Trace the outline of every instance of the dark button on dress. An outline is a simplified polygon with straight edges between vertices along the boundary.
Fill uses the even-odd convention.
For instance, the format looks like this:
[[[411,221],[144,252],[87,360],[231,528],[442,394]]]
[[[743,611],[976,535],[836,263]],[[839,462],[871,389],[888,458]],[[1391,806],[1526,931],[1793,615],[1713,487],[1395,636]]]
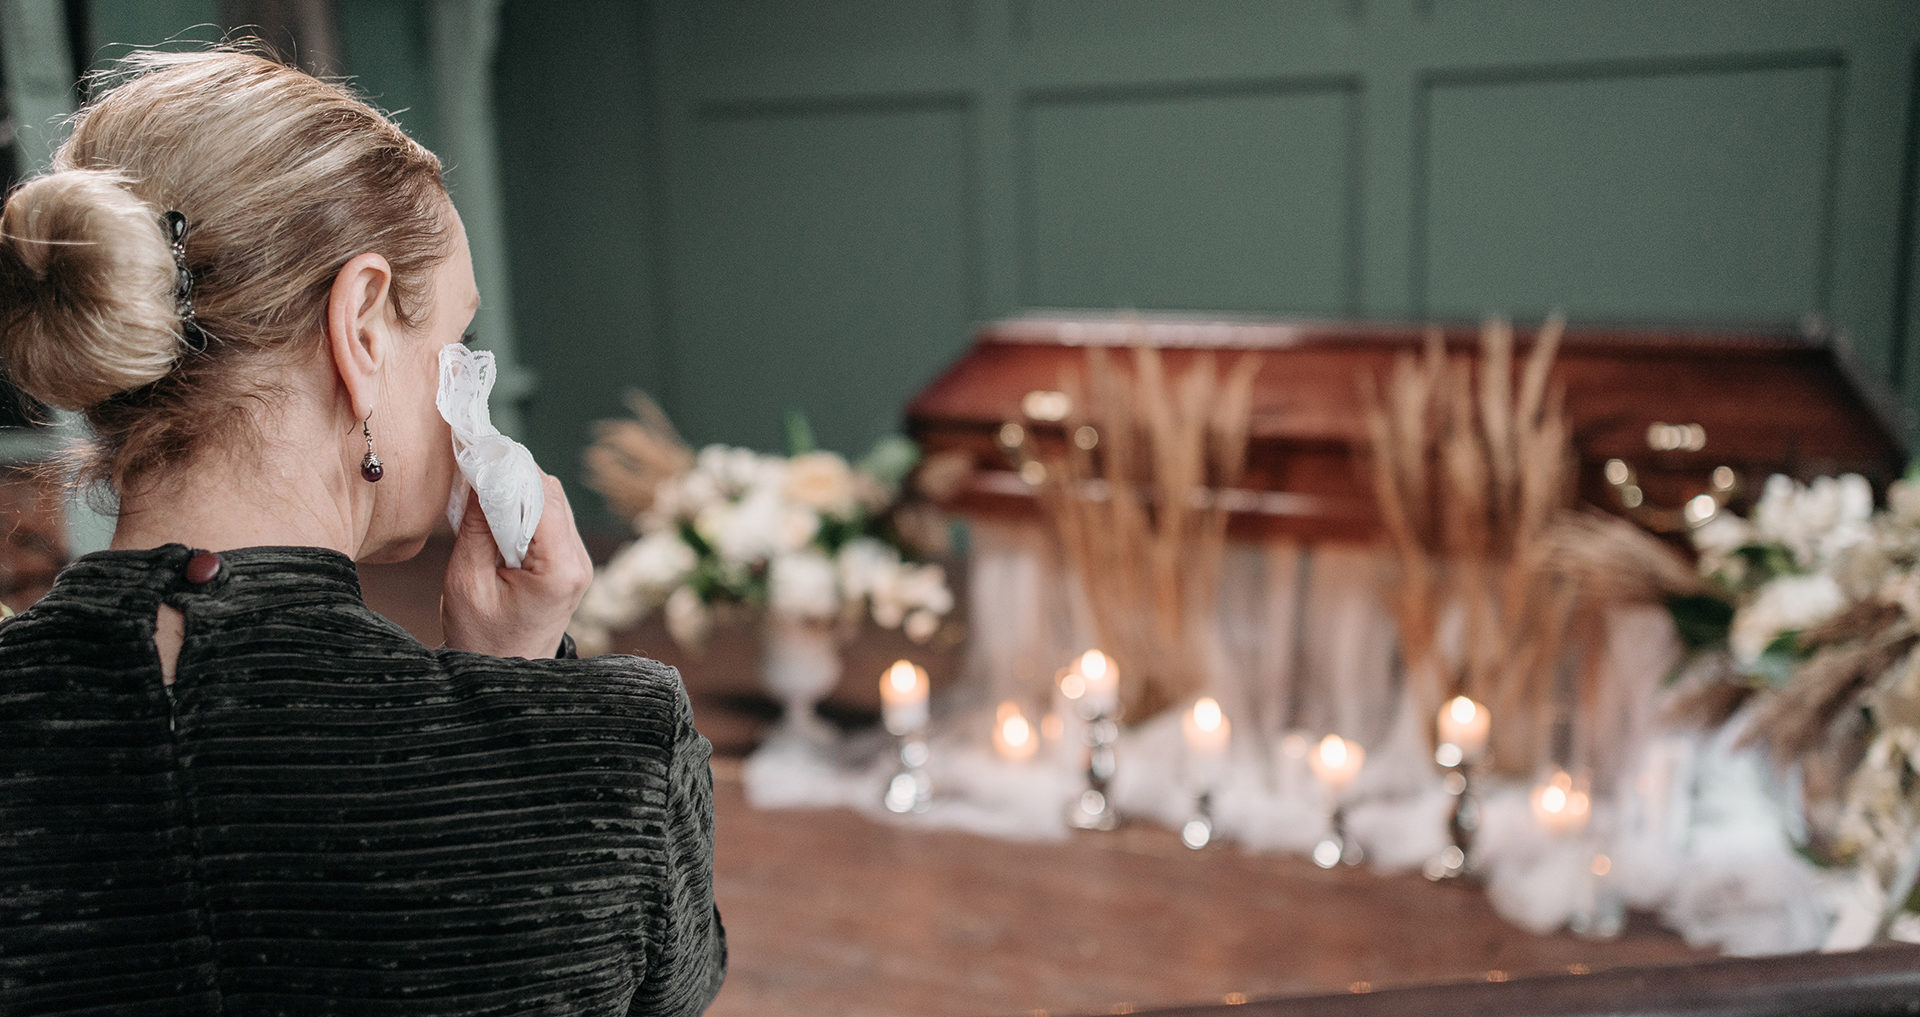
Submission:
[[[694,1014],[717,993],[725,967],[725,937],[713,902],[710,744],[693,729],[688,700],[672,668],[630,656],[525,661],[428,648],[365,606],[351,559],[321,548],[250,548],[200,555],[177,543],[152,550],[96,552],[72,563],[40,604],[0,625],[0,1014],[341,1015]],[[152,638],[161,602],[185,613],[175,684],[165,688]]]

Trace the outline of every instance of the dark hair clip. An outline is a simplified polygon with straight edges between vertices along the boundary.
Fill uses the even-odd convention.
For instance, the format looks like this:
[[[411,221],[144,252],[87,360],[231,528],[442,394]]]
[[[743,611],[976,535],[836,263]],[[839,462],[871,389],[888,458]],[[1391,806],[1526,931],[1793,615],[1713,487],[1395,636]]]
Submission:
[[[189,230],[189,225],[185,215],[177,210],[168,210],[163,217],[170,247],[176,269],[175,296],[176,313],[180,316],[183,337],[189,350],[194,353],[204,352],[207,347],[208,337],[198,324],[192,300],[192,276],[186,262],[185,243]]]

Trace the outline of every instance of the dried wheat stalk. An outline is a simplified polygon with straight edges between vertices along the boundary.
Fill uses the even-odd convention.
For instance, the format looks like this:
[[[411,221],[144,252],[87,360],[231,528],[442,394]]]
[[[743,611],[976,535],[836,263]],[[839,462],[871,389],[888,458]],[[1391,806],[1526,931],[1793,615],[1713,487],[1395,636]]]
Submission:
[[[629,392],[625,400],[634,418],[599,421],[594,426],[595,440],[584,453],[588,486],[605,497],[610,507],[624,518],[635,519],[651,507],[659,484],[687,472],[695,457],[659,406],[650,397],[638,392]]]
[[[1027,439],[1019,451],[1045,469],[1036,494],[1058,537],[1065,560],[1082,585],[1101,644],[1121,665],[1126,716],[1139,721],[1190,696],[1202,685],[1202,655],[1194,641],[1195,624],[1213,615],[1223,565],[1228,513],[1211,491],[1237,484],[1244,473],[1256,358],[1244,357],[1222,378],[1212,356],[1203,356],[1177,378],[1170,377],[1159,350],[1140,342],[1132,347],[1131,372],[1118,369],[1105,349],[1090,348],[1082,377],[1062,379],[1062,390],[1077,394],[1064,428],[1070,440],[1057,452]],[[1087,444],[1073,439],[1088,433],[1098,440]]]
[[[1514,385],[1514,337],[1510,324],[1492,321],[1481,332],[1478,364],[1452,362],[1439,331],[1430,332],[1421,355],[1398,357],[1386,381],[1362,378],[1374,491],[1395,564],[1389,601],[1397,622],[1412,691],[1423,710],[1434,711],[1450,695],[1467,694],[1487,704],[1497,718],[1494,753],[1504,766],[1529,768],[1545,748],[1553,708],[1553,678],[1570,630],[1592,629],[1581,583],[1555,570],[1555,527],[1572,494],[1572,453],[1562,391],[1550,384],[1550,370],[1561,339],[1563,323],[1556,317],[1542,328]],[[1441,630],[1451,615],[1461,621],[1461,643],[1451,655],[1440,646]],[[1584,697],[1598,667],[1582,668]]]
[[[1868,635],[1821,647],[1794,671],[1793,680],[1765,699],[1742,742],[1765,744],[1780,759],[1791,759],[1820,748],[1832,726],[1920,643],[1911,626],[1903,619]]]

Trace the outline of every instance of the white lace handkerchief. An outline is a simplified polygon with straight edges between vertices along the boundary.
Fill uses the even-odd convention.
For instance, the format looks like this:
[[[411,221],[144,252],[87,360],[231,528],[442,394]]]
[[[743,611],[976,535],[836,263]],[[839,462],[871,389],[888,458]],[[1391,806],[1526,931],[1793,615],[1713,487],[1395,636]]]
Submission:
[[[541,473],[527,448],[498,431],[491,422],[487,400],[496,378],[495,355],[489,351],[475,351],[460,343],[444,345],[439,354],[439,382],[436,398],[437,409],[452,429],[452,441],[459,472],[450,495],[447,514],[456,531],[461,523],[469,488],[477,492],[480,505],[500,553],[509,567],[520,568],[544,507],[544,490]]]

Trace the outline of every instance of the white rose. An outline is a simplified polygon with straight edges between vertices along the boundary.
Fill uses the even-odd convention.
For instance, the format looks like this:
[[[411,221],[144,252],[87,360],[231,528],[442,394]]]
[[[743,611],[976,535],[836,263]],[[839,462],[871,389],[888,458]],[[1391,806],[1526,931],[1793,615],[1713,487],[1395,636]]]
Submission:
[[[668,632],[676,642],[684,646],[693,646],[704,640],[712,625],[712,613],[692,587],[683,586],[674,590],[667,600],[665,606],[665,616]]]
[[[734,448],[728,450],[724,457],[723,474],[728,484],[738,490],[745,490],[753,486],[760,473],[759,465],[762,458],[758,453],[746,448]]]
[[[904,633],[911,640],[917,643],[925,643],[938,631],[940,620],[939,616],[926,610],[915,610],[906,616],[903,626]]]
[[[906,567],[901,570],[899,595],[909,608],[928,611],[938,615],[945,615],[953,608],[953,597],[947,586],[943,568],[937,563]]]
[[[1902,479],[1889,486],[1887,496],[1889,515],[1898,524],[1909,527],[1920,526],[1920,483]]]
[[[841,456],[830,452],[812,452],[793,457],[787,465],[784,487],[786,498],[823,514],[838,517],[851,517],[858,505],[858,494],[852,469]]]
[[[1779,577],[1763,586],[1752,601],[1738,610],[1730,628],[1729,640],[1736,659],[1749,664],[1759,659],[1769,645],[1783,633],[1804,630],[1830,619],[1846,606],[1846,597],[1837,582],[1827,574]]]
[[[697,567],[697,554],[672,530],[661,530],[648,534],[619,552],[608,564],[608,571],[620,576],[623,582],[653,597],[678,584]]]
[[[1872,486],[1858,474],[1846,474],[1836,478],[1822,477],[1815,481],[1813,488],[1820,498],[1819,504],[1823,511],[1814,521],[1817,528],[1813,534],[1813,551],[1817,560],[1826,561],[1865,541],[1870,535],[1873,510]]]
[[[683,517],[697,517],[699,513],[715,505],[724,504],[723,495],[715,478],[703,472],[689,472],[681,477],[675,485],[670,500],[676,515]]]
[[[858,600],[869,596],[875,587],[883,578],[898,570],[900,563],[898,552],[881,541],[866,537],[859,537],[847,542],[837,553],[835,562],[841,585],[846,597],[851,600]]]
[[[1779,474],[1770,476],[1751,516],[1757,539],[1787,547],[1800,567],[1816,568],[1833,556],[1867,538],[1873,505],[1871,487],[1859,474],[1817,478],[1811,486],[1803,486]]]
[[[694,470],[720,482],[726,478],[729,457],[732,450],[727,446],[719,444],[711,444],[700,449],[695,458]]]
[[[895,567],[877,572],[872,585],[868,592],[871,602],[871,614],[875,623],[881,627],[890,629],[900,627],[911,607],[902,594],[904,568]]]
[[[692,518],[694,532],[709,546],[718,551],[721,534],[727,530],[736,511],[734,504],[722,501],[709,504],[697,512]]]
[[[776,556],[772,561],[769,573],[769,604],[772,610],[793,617],[821,619],[829,618],[838,612],[840,605],[833,565],[822,552],[808,550]]]
[[[1729,512],[1720,512],[1701,525],[1693,529],[1690,534],[1693,545],[1705,558],[1714,559],[1726,557],[1752,541],[1754,537],[1752,524]]]
[[[796,551],[810,544],[818,534],[821,522],[819,514],[804,506],[786,505],[781,509],[777,542],[781,551]]]
[[[715,528],[711,541],[713,547],[721,556],[737,562],[754,562],[766,560],[777,548],[781,532],[781,515],[783,507],[777,498],[757,492],[735,504]]]

